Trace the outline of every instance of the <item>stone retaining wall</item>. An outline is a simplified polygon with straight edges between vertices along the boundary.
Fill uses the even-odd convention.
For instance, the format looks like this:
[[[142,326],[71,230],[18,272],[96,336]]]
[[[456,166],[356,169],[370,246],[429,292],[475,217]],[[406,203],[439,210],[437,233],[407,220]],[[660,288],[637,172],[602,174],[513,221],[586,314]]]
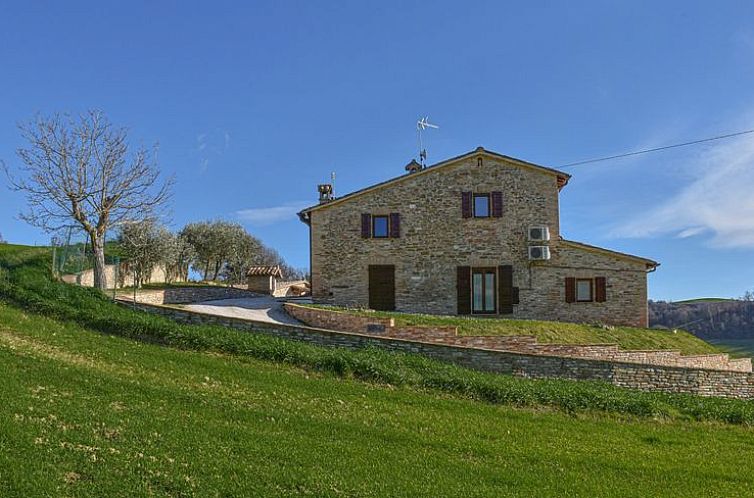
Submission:
[[[183,304],[214,300],[242,298],[249,298],[257,296],[255,293],[242,289],[230,287],[177,287],[173,288],[161,289],[138,290],[136,299],[138,303],[152,304]],[[118,297],[123,300],[133,301],[133,293],[124,293]]]
[[[354,333],[340,332],[309,327],[267,323],[196,312],[156,305],[136,303],[137,309],[167,317],[182,323],[224,326],[324,346],[333,346],[354,349],[369,347],[376,347],[392,351],[417,354],[474,369],[530,378],[561,378],[575,380],[595,380],[608,382],[618,386],[649,391],[657,391],[749,399],[754,398],[754,374],[749,373],[661,366],[652,366],[621,362],[612,362],[580,358],[571,358],[528,354],[414,341]],[[131,307],[133,303],[121,302],[121,304]]]
[[[532,354],[615,361],[652,365],[748,372],[752,371],[751,359],[747,358],[731,360],[727,354],[692,355],[686,356],[675,350],[651,350],[647,351],[623,350],[616,344],[540,344],[534,336],[458,336],[456,327],[445,327],[395,326],[394,319],[356,315],[343,311],[315,308],[287,303],[283,306],[291,316],[310,326],[346,332],[354,332],[426,342]]]

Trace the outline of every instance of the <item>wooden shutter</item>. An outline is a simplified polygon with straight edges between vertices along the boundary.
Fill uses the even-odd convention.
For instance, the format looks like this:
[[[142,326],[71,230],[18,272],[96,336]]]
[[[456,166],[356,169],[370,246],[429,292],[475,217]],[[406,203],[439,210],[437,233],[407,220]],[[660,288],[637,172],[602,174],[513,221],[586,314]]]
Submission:
[[[595,302],[606,302],[606,277],[595,277]]]
[[[472,211],[472,192],[462,192],[462,218],[471,218],[473,214]]]
[[[457,266],[457,311],[459,315],[467,315],[471,314],[471,267],[467,266]]]
[[[572,277],[566,277],[565,282],[565,301],[568,303],[572,303],[576,302],[576,279]]]
[[[499,306],[499,314],[509,314],[513,313],[513,269],[511,265],[498,266],[498,284]]]
[[[502,192],[498,191],[492,191],[491,194],[491,217],[502,217],[503,209],[503,196]]]
[[[363,213],[361,216],[361,238],[370,238],[372,234],[372,227],[371,214]]]
[[[391,213],[390,215],[389,238],[400,238],[400,213]]]

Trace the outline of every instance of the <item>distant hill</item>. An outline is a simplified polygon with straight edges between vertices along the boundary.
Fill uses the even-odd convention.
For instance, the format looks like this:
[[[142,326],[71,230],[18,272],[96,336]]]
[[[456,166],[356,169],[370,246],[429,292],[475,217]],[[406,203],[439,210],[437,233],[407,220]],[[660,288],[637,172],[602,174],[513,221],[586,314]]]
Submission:
[[[754,301],[736,300],[713,298],[707,298],[676,302],[649,301],[649,317],[650,325],[684,329],[702,338],[709,339],[739,339],[754,338]]]

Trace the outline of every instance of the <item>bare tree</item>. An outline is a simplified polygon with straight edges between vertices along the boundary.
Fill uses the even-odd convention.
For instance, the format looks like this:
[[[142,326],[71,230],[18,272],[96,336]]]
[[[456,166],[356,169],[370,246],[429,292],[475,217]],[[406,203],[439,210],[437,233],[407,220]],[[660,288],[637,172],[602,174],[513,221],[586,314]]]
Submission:
[[[75,119],[68,116],[37,117],[29,123],[20,125],[22,135],[29,145],[17,151],[21,163],[19,177],[12,176],[6,165],[2,164],[13,190],[25,193],[29,209],[21,214],[21,218],[32,225],[50,232],[59,230],[75,220],[89,236],[94,252],[94,286],[104,290],[107,286],[105,271],[104,238],[108,229],[130,221],[137,221],[152,216],[156,208],[168,199],[173,178],[162,182],[154,160],[154,149],[128,147],[127,129],[114,127],[100,111],[90,111]]]

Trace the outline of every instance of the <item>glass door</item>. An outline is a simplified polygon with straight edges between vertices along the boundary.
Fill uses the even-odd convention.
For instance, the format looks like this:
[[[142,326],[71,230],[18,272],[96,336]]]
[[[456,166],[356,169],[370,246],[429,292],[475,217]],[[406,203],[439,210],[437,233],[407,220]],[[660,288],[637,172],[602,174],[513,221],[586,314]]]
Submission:
[[[472,270],[472,312],[476,314],[492,314],[496,313],[496,273],[494,268],[476,268]]]

